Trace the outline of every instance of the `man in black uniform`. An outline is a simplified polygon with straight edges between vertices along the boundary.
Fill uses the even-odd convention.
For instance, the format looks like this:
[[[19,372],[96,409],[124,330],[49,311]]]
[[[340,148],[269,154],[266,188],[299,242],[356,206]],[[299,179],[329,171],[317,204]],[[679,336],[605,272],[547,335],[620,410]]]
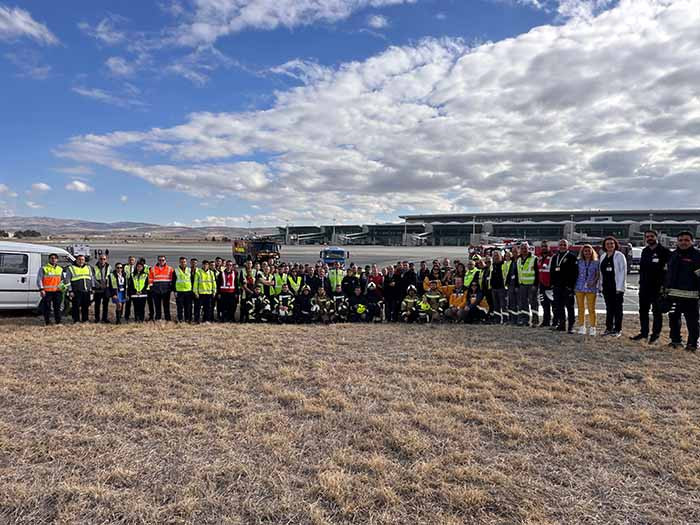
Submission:
[[[565,239],[560,240],[557,254],[551,258],[550,267],[550,280],[553,291],[554,307],[554,319],[558,322],[554,330],[561,331],[567,331],[572,334],[575,321],[574,308],[574,300],[575,296],[574,292],[578,275],[578,262],[576,257],[569,249],[569,242]]]
[[[689,232],[681,232],[677,238],[677,248],[672,254],[669,260],[666,281],[666,290],[668,297],[673,303],[673,307],[669,314],[671,348],[677,348],[681,346],[681,316],[685,317],[688,333],[686,351],[696,352],[700,330],[699,321],[700,275],[700,251],[693,246],[693,235]]]
[[[649,230],[645,232],[646,247],[642,251],[639,274],[639,305],[640,333],[629,338],[635,341],[646,340],[651,344],[658,340],[662,329],[663,315],[660,308],[659,301],[665,281],[666,269],[671,254],[668,249],[657,243],[658,236],[656,231]],[[649,308],[653,309],[653,319],[652,332],[649,336]]]

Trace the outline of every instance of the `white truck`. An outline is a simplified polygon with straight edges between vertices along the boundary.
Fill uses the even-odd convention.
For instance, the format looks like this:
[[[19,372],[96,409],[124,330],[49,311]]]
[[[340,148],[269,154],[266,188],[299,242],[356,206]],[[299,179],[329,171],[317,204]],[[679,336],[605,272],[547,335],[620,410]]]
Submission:
[[[0,241],[0,310],[36,309],[39,305],[41,298],[37,284],[37,276],[40,268],[47,263],[49,254],[56,253],[59,257],[59,265],[65,268],[74,262],[73,256],[63,249],[51,246],[5,241]]]

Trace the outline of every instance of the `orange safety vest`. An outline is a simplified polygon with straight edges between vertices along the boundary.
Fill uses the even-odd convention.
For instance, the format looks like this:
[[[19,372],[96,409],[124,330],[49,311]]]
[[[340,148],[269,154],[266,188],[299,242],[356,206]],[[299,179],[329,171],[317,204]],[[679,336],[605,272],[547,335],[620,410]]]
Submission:
[[[61,279],[63,270],[58,266],[54,267],[47,265],[43,267],[42,287],[45,292],[56,292],[60,290]]]
[[[172,282],[173,270],[168,264],[162,267],[156,265],[150,268],[149,275],[149,280],[151,284],[162,282]]]

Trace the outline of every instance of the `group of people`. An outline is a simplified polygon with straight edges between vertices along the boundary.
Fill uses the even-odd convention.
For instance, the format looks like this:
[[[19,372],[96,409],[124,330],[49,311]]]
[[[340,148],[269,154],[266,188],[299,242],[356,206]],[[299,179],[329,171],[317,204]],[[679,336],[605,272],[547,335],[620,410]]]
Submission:
[[[538,327],[585,335],[596,336],[596,304],[599,293],[603,296],[606,312],[604,336],[621,337],[624,296],[626,290],[627,262],[615,237],[607,237],[598,252],[589,244],[573,247],[563,238],[553,250],[543,241],[537,253],[526,241],[506,250],[493,249],[490,253],[472,255],[465,261],[434,260],[431,267],[423,260],[417,269],[413,262],[403,261],[380,269],[375,265],[365,267],[317,264],[255,263],[248,261],[240,268],[232,261],[217,257],[214,261],[180,258],[176,267],[170,266],[164,256],[159,256],[155,265],[149,268],[144,259],[129,258],[127,262],[110,265],[107,254],[100,254],[95,266],[88,266],[83,255],[65,269],[57,265],[58,256],[52,255],[37,277],[46,325],[50,323],[52,310],[56,324],[61,323],[61,304],[67,294],[72,306],[73,322],[88,322],[90,303],[94,304],[94,322],[109,322],[110,304],[114,304],[116,321],[171,320],[171,298],[174,293],[177,322],[325,323],[348,322],[358,323],[387,322],[425,323],[448,322],[507,324]],[[671,346],[681,347],[681,316],[685,317],[688,335],[686,349],[695,352],[698,342],[698,305],[700,298],[700,255],[691,232],[680,233],[673,253],[659,244],[657,232],[650,230],[645,233],[646,246],[642,252],[639,289],[640,333],[631,339],[655,343],[661,334],[664,313],[669,312]],[[648,311],[654,312],[650,333]]]

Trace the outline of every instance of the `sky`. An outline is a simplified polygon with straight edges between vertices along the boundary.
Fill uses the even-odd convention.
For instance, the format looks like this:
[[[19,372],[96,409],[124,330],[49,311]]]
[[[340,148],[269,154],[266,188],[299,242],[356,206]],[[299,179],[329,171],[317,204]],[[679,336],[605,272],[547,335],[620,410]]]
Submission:
[[[132,221],[199,226],[226,226],[395,222],[401,214],[568,209],[699,207],[697,186],[700,175],[700,15],[699,0],[149,0],[72,0],[68,3],[43,0],[0,1],[0,216],[44,216],[102,221]]]

